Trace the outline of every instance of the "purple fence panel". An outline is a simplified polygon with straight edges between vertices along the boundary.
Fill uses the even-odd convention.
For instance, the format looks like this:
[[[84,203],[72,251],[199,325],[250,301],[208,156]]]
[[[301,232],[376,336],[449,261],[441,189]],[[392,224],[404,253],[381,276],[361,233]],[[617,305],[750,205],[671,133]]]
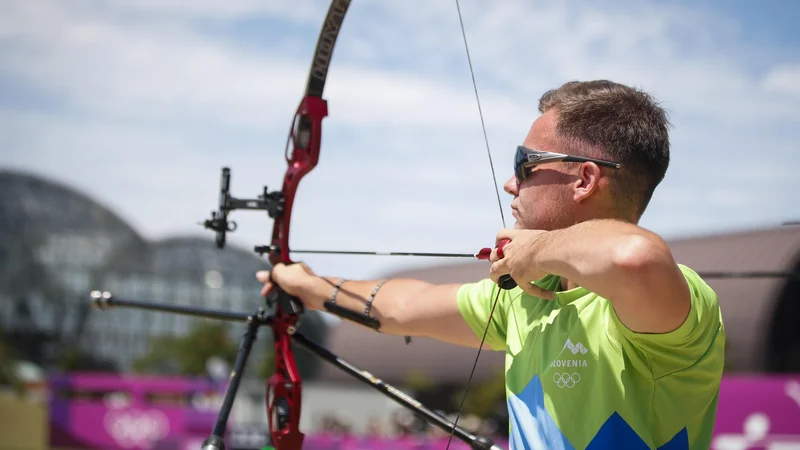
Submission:
[[[349,436],[345,437],[329,435],[312,435],[305,438],[303,450],[442,450],[447,448],[448,437],[443,437],[407,436],[393,439],[387,438],[376,438]],[[454,438],[449,446],[450,450],[469,450],[470,446]],[[508,448],[508,441],[502,438],[496,438],[493,442],[503,448]]]
[[[54,376],[50,381],[51,446],[113,450],[182,450],[197,449],[210,432],[216,416],[219,398],[224,388],[202,379],[81,374]],[[779,376],[765,375],[741,376],[729,375],[722,380],[716,423],[711,450],[800,450],[800,376]],[[447,438],[420,436],[394,438],[345,437],[308,432],[304,446],[305,450],[432,450],[446,448]],[[467,450],[467,445],[454,440],[450,448],[454,450]],[[508,445],[507,439],[497,438],[496,443],[505,449]]]
[[[722,381],[712,450],[800,450],[800,376],[782,376],[754,375],[752,376],[726,376]]]
[[[179,443],[198,436],[206,437],[213,426],[216,415],[215,405],[208,407],[203,406],[203,399],[213,396],[217,388],[209,381],[184,378],[123,376],[111,374],[72,374],[55,376],[49,380],[50,400],[50,442],[52,446],[92,449],[105,449],[150,450],[180,448]]]

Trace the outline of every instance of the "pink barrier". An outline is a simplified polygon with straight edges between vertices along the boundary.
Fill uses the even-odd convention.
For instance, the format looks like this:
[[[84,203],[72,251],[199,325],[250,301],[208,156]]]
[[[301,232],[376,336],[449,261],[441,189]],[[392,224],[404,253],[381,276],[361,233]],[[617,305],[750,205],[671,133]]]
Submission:
[[[316,435],[307,437],[303,446],[303,450],[442,450],[447,448],[447,438],[428,438],[424,437],[391,439],[365,438],[356,437],[336,438],[338,437]],[[470,450],[469,446],[454,438],[449,447],[452,450]],[[505,439],[493,439],[496,445],[508,449],[508,441]]]
[[[216,418],[215,404],[207,408],[202,400],[219,392],[219,388],[207,380],[171,377],[148,377],[95,374],[74,374],[52,377],[49,381],[50,444],[54,446],[87,449],[100,449],[157,450],[157,443],[176,443],[207,436]],[[165,446],[161,448],[178,448],[180,444]]]
[[[216,416],[216,405],[202,404],[197,400],[220,392],[223,387],[201,380],[166,378],[144,378],[81,374],[54,378],[50,382],[51,394],[50,410],[51,446],[73,446],[85,449],[170,450],[196,450],[210,431]],[[722,382],[712,450],[779,450],[800,449],[800,374],[793,376],[726,376]],[[304,450],[432,450],[446,448],[447,438],[411,437],[392,439],[314,435],[308,432]],[[126,391],[128,396],[117,398],[100,395],[114,391]],[[467,450],[466,445],[454,439],[450,449]],[[506,439],[498,438],[494,441],[503,448],[509,446]],[[266,430],[258,430],[259,440],[266,439]],[[237,430],[231,430],[233,437]]]
[[[722,381],[712,450],[781,450],[800,449],[800,374],[795,376],[768,376],[764,375],[742,376],[726,376]]]

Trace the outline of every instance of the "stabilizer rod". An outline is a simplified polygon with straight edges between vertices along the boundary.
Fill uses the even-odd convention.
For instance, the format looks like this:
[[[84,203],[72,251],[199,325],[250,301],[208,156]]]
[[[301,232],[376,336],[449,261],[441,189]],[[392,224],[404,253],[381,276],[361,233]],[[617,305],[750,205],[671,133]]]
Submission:
[[[312,353],[372,387],[423,418],[429,423],[438,427],[447,432],[453,431],[453,435],[476,450],[504,450],[487,437],[478,436],[455,424],[395,387],[374,376],[370,372],[360,369],[298,332],[294,332],[291,336],[294,341]],[[90,295],[92,306],[105,311],[114,307],[122,307],[165,312],[221,320],[247,323],[248,327],[236,363],[236,377],[241,377],[248,354],[258,328],[263,325],[270,326],[273,322],[273,317],[264,314],[263,308],[256,313],[240,313],[220,310],[133,300],[116,297],[109,292],[92,291]],[[228,413],[221,411],[212,435],[205,444],[210,449],[224,449],[222,434]],[[227,389],[224,403],[228,410],[233,403],[239,383],[238,378],[233,385]]]

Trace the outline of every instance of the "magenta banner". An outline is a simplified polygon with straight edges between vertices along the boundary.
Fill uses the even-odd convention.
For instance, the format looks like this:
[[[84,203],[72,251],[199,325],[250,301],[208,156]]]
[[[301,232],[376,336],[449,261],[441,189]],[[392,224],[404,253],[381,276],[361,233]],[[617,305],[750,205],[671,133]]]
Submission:
[[[207,436],[213,425],[216,415],[217,404],[208,404],[204,400],[211,397],[218,397],[222,386],[216,386],[207,380],[172,377],[152,377],[122,376],[110,374],[72,374],[51,377],[49,381],[50,400],[49,404],[50,444],[54,446],[80,449],[177,450],[184,442],[200,440]]]
[[[447,448],[448,438],[404,437],[395,439],[356,437],[341,438],[317,435],[306,437],[303,448],[305,450],[442,450]],[[454,438],[448,447],[452,450],[470,450],[470,446]],[[502,448],[508,449],[508,440],[500,439],[494,439],[494,443]]]
[[[753,376],[726,376],[722,381],[712,450],[800,450],[800,376],[775,376],[755,375]]]
[[[122,450],[198,450],[210,431],[219,405],[212,398],[218,399],[224,387],[214,385],[204,380],[125,377],[83,374],[52,378],[50,385],[51,391],[50,412],[51,445],[87,449]],[[800,374],[793,376],[726,376],[722,381],[714,438],[710,450],[800,450]],[[447,438],[419,436],[395,438],[319,435],[307,430],[304,450],[430,450],[447,448]],[[229,430],[232,448],[261,448],[267,439],[265,424],[254,430]],[[467,450],[468,446],[454,439],[450,447],[454,450]],[[494,442],[503,448],[508,448],[507,438],[496,438]]]

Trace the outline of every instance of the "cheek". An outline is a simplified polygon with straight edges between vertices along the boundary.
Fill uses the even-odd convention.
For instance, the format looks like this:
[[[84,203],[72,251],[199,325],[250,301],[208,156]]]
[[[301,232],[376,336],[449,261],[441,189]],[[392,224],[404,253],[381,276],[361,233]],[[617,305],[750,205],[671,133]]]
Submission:
[[[569,207],[570,195],[566,189],[561,189],[557,186],[551,185],[541,186],[530,186],[520,190],[518,198],[518,209],[526,222],[531,221],[538,222],[552,216],[563,214],[564,210]]]
[[[553,191],[549,186],[535,185],[530,185],[520,189],[518,197],[519,197],[520,209],[529,210],[540,210],[550,203],[555,193]]]

